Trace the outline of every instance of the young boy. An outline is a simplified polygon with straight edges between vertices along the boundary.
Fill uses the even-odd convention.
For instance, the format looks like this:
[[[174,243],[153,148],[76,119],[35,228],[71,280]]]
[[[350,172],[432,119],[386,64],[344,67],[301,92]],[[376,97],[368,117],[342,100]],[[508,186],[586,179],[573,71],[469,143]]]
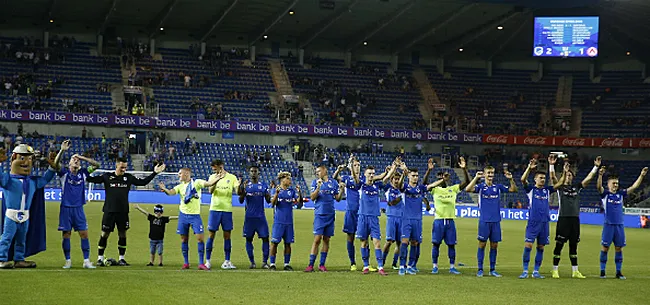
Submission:
[[[135,207],[137,210],[146,215],[148,220],[150,223],[150,231],[149,235],[150,243],[150,262],[146,266],[154,266],[155,255],[156,249],[159,256],[159,262],[158,266],[163,266],[163,245],[164,235],[167,223],[172,219],[178,219],[178,216],[163,216],[163,206],[159,204],[154,207],[154,215],[145,210],[140,207],[136,203]]]

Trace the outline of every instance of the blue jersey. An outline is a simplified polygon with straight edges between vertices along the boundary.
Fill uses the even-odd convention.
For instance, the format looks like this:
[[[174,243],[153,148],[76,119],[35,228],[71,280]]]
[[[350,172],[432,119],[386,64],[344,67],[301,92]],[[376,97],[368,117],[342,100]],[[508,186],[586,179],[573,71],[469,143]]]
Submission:
[[[79,169],[76,174],[71,173],[68,168],[64,168],[56,174],[59,176],[61,187],[61,206],[73,208],[76,207],[82,207],[86,203],[85,190],[85,184],[86,178],[90,176],[88,171],[84,168]]]
[[[474,192],[479,194],[478,203],[480,211],[480,221],[485,222],[501,222],[501,216],[500,211],[501,203],[500,199],[501,193],[508,193],[509,188],[501,184],[496,184],[489,186],[485,183],[480,183],[474,187]]]
[[[417,185],[413,187],[407,184],[403,189],[404,203],[403,219],[422,220],[422,209],[423,199],[427,191],[426,186],[422,185]]]
[[[254,183],[250,182],[245,186],[245,199],[246,205],[245,218],[264,218],[265,216],[264,206],[265,198],[268,193],[268,186],[263,182]]]
[[[349,211],[358,211],[360,202],[360,193],[359,195],[360,183],[355,182],[353,177],[348,175],[342,178],[342,182],[345,183],[346,189],[346,198],[347,204],[346,209]]]
[[[274,223],[283,224],[293,224],[293,206],[295,202],[298,198],[298,194],[296,190],[291,188],[284,190],[280,190],[277,203],[275,207]]]
[[[387,216],[398,217],[402,217],[404,208],[404,198],[400,190],[396,188],[391,185],[387,185],[385,189],[386,189],[385,195],[388,203],[389,203],[399,197],[402,199],[396,205],[392,206],[389,204],[386,212]]]
[[[314,201],[314,213],[318,215],[326,215],[335,214],[334,202],[335,198],[339,193],[339,187],[336,181],[329,179],[323,182],[321,186],[317,197]],[[313,180],[311,188],[311,192],[315,191],[317,187],[317,180]]]
[[[361,194],[360,199],[360,208],[359,213],[360,215],[375,216],[380,216],[379,197],[380,191],[385,187],[382,181],[377,181],[372,184],[368,186],[365,182],[361,184],[360,191]]]
[[[525,190],[529,200],[529,221],[536,222],[550,222],[549,209],[549,200],[550,194],[555,191],[552,186],[543,186],[542,188],[538,188],[533,185],[529,184],[525,186]]]
[[[624,224],[624,213],[623,208],[624,198],[627,197],[627,189],[619,189],[616,193],[612,193],[606,190],[601,194],[601,199],[605,213],[605,224],[618,225]]]

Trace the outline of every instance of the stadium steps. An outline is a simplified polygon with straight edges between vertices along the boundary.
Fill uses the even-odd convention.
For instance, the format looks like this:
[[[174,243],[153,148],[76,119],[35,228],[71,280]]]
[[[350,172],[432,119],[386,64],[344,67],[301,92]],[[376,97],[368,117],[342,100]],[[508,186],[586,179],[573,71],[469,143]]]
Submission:
[[[274,60],[268,59],[269,66],[269,70],[274,84],[277,92],[282,95],[294,95],[294,92],[283,64],[279,60]]]
[[[122,85],[113,86],[113,87],[111,91],[111,97],[113,109],[117,109],[118,108],[122,109],[126,109],[126,104],[124,94],[124,90]]]
[[[440,100],[436,92],[431,85],[431,83],[425,71],[419,68],[413,71],[412,76],[416,81],[420,89],[420,93],[422,100],[418,108],[424,119],[426,121],[430,120],[434,111],[433,104],[441,104]]]
[[[304,161],[297,161],[298,165],[303,167],[303,178],[307,186],[311,186],[311,182],[316,179],[315,173],[314,170],[314,166],[310,163],[312,162]]]

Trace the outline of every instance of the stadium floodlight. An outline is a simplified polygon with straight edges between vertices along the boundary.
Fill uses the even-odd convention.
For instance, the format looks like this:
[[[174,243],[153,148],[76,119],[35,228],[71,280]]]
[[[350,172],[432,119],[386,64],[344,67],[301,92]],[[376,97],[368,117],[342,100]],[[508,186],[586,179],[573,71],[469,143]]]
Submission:
[[[503,26],[499,25],[498,27],[497,25],[497,30],[502,30],[505,28]]]
[[[268,39],[268,35],[264,35],[263,38],[264,39]]]
[[[463,52],[465,50],[463,48],[459,48],[458,50],[459,52]]]
[[[289,11],[289,15],[294,15],[295,13],[295,11],[291,10]]]
[[[160,31],[164,31],[164,27],[160,27]]]
[[[368,43],[369,42],[365,41],[363,43],[364,46],[368,45]]]

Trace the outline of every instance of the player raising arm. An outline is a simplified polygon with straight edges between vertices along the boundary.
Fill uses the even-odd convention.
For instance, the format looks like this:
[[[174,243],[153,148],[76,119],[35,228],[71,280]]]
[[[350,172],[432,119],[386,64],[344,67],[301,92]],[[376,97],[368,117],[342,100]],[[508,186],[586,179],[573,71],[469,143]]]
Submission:
[[[469,184],[470,180],[464,157],[460,157],[458,165],[463,171],[464,177],[464,181],[460,184],[451,185],[451,178],[449,173],[444,173],[443,178],[431,184],[427,185],[427,190],[429,190],[434,198],[435,213],[436,215],[433,225],[432,232],[432,259],[433,263],[432,274],[438,274],[439,270],[438,265],[439,249],[442,242],[444,241],[448,248],[448,255],[450,262],[450,267],[449,272],[452,274],[461,274],[455,267],[455,263],[456,253],[455,246],[457,242],[457,234],[454,220],[456,212],[455,206],[456,204],[457,194]]]
[[[116,226],[118,230],[118,241],[119,259],[118,263],[121,267],[130,265],[125,260],[125,256],[127,244],[126,232],[129,228],[129,208],[128,195],[132,185],[139,186],[144,186],[150,183],[156,175],[164,171],[166,165],[162,164],[156,165],[153,172],[145,178],[138,178],[126,172],[128,160],[123,158],[117,158],[115,171],[111,173],[104,173],[103,175],[88,177],[87,181],[91,183],[104,184],[106,198],[103,206],[102,231],[98,244],[98,258],[97,265],[104,266],[104,254],[108,238]]]
[[[276,190],[271,202],[275,209],[272,233],[270,255],[270,270],[276,270],[276,257],[278,245],[283,239],[284,243],[284,271],[294,271],[290,265],[291,253],[291,245],[294,241],[293,210],[293,205],[300,209],[303,205],[303,195],[300,188],[297,184],[295,189],[291,188],[292,179],[290,172],[279,172],[278,177],[279,185]]]
[[[490,250],[489,254],[490,270],[489,275],[496,277],[502,277],[495,269],[496,265],[498,244],[502,240],[500,223],[501,217],[500,211],[502,194],[509,192],[513,193],[518,191],[516,184],[511,173],[506,171],[504,174],[511,184],[508,187],[501,184],[494,184],[495,169],[491,166],[486,166],[483,172],[478,171],[475,176],[465,189],[466,192],[470,192],[479,193],[478,202],[480,213],[478,228],[478,249],[477,253],[478,267],[477,277],[482,277],[484,273],[483,268],[485,249],[488,238],[490,241]],[[479,179],[485,177],[485,182],[478,184]]]
[[[343,232],[347,234],[347,250],[350,263],[350,271],[357,271],[354,242],[358,221],[358,214],[360,197],[359,192],[360,184],[360,162],[351,154],[347,165],[339,165],[332,178],[345,184],[346,204],[346,210],[344,219]],[[350,170],[350,175],[343,176],[339,178],[339,173],[346,168]]]
[[[385,189],[385,194],[388,206],[386,212],[387,217],[386,226],[386,242],[383,248],[383,261],[386,262],[391,246],[395,241],[400,241],[401,235],[402,218],[403,214],[404,204],[402,192],[404,179],[408,172],[405,166],[403,166],[403,174],[396,173],[392,176],[390,185],[387,185]],[[395,250],[392,265],[393,269],[399,269],[398,265],[400,246],[398,245]]]
[[[543,170],[535,172],[534,177],[535,185],[531,186],[528,182],[528,177],[532,171],[536,169],[538,164],[536,159],[531,159],[528,166],[522,176],[521,180],[529,200],[529,217],[525,234],[525,246],[523,256],[523,271],[519,278],[522,279],[528,278],[528,270],[533,243],[537,240],[537,249],[533,274],[533,278],[543,279],[544,278],[539,272],[543,259],[544,246],[549,243],[549,223],[550,219],[549,212],[549,201],[550,193],[554,191],[553,186],[545,186],[546,180],[546,174]],[[549,164],[553,164],[552,163],[549,157]]]
[[[613,242],[615,249],[616,278],[625,280],[625,276],[621,273],[623,258],[622,249],[626,246],[626,242],[624,228],[624,213],[623,208],[624,198],[631,192],[637,189],[641,184],[648,171],[648,167],[644,167],[634,184],[626,189],[620,189],[618,176],[614,175],[609,175],[607,181],[607,190],[604,190],[602,182],[605,171],[604,167],[600,167],[598,178],[596,185],[605,211],[605,219],[602,234],[602,249],[600,253],[600,277],[605,278],[609,247]]]
[[[215,236],[220,227],[223,231],[223,239],[224,261],[221,266],[222,269],[237,269],[230,260],[232,245],[231,236],[231,232],[233,228],[232,207],[232,194],[239,188],[240,182],[236,176],[226,171],[224,162],[220,160],[213,160],[210,165],[213,172],[210,178],[216,177],[218,181],[214,186],[209,187],[209,191],[212,195],[208,223],[209,236],[206,245],[206,267],[211,268],[211,258]]]
[[[558,192],[559,206],[559,214],[558,221],[556,225],[556,244],[554,249],[552,277],[559,278],[559,273],[558,269],[562,250],[565,243],[569,242],[569,254],[572,267],[572,278],[586,278],[578,271],[577,252],[578,244],[580,240],[580,194],[582,190],[586,188],[589,183],[596,175],[601,164],[601,158],[599,155],[594,161],[594,166],[592,170],[584,179],[581,183],[572,183],[576,173],[571,170],[569,162],[565,161],[561,178],[556,182],[554,182],[554,189]]]
[[[222,176],[212,176],[209,181],[198,179],[192,179],[191,169],[187,168],[181,168],[178,173],[180,183],[171,189],[167,189],[163,183],[159,184],[160,189],[167,195],[171,196],[176,195],[180,196],[179,214],[178,218],[179,220],[176,233],[181,236],[181,248],[184,259],[184,264],[182,269],[189,269],[189,248],[188,239],[190,226],[197,238],[197,245],[199,261],[198,268],[201,270],[209,270],[209,267],[204,264],[204,253],[205,249],[204,236],[204,226],[200,215],[201,193],[201,189],[212,187],[217,183]]]

